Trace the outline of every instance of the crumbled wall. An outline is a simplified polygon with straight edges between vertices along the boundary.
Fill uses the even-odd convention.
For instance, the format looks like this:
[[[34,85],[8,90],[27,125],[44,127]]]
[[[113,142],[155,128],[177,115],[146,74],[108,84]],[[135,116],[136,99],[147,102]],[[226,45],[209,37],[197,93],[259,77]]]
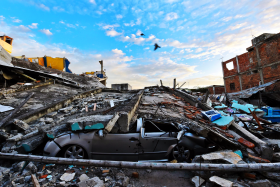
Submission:
[[[225,92],[224,87],[220,86],[219,87],[215,87],[215,94],[221,94]],[[209,94],[214,94],[213,86],[212,86],[208,88]]]
[[[239,74],[238,72],[237,61],[235,57],[226,61],[222,63],[222,67],[224,72],[224,76],[226,91],[228,93],[241,91],[240,78],[242,85],[242,90],[250,88],[256,86],[258,86],[260,81],[261,81],[261,77],[260,73],[262,73],[264,83],[266,83],[276,79],[280,78],[279,71],[280,73],[280,33],[271,37],[260,43],[256,47],[252,47],[245,53],[237,56],[239,68]],[[230,70],[227,69],[226,64],[233,61],[234,69]],[[257,50],[259,51],[260,61],[260,65],[258,65]],[[230,89],[230,84],[234,83],[236,89]],[[260,67],[262,67],[262,71],[261,72]]]

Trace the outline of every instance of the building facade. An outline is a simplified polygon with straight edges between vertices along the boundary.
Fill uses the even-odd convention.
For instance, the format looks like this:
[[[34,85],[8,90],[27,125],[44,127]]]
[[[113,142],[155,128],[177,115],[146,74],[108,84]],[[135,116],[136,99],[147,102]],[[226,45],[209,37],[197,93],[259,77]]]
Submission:
[[[124,83],[122,84],[111,84],[111,88],[117,90],[121,91],[125,91],[132,90],[131,84],[130,86],[128,83]]]
[[[276,79],[280,79],[280,33],[274,34],[265,33],[257,37],[252,40],[252,46],[248,47],[246,53],[237,56],[222,63],[223,75],[224,78],[225,92],[229,93],[236,92],[240,91],[269,82]]]
[[[217,94],[221,94],[225,92],[224,86],[222,85],[213,85],[208,87],[207,87],[210,95],[211,94],[215,94],[213,95]]]

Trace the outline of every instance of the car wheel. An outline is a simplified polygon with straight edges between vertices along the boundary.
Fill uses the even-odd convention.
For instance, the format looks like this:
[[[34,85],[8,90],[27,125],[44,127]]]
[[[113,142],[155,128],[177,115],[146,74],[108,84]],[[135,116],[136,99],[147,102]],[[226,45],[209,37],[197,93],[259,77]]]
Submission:
[[[77,145],[71,145],[67,147],[64,150],[63,156],[66,158],[81,159],[82,159],[86,158],[86,153],[85,151],[81,146]]]
[[[191,155],[190,151],[185,149],[184,146],[180,146],[176,145],[173,150],[171,155],[170,155],[173,160],[176,159],[178,163],[179,162],[190,162]]]

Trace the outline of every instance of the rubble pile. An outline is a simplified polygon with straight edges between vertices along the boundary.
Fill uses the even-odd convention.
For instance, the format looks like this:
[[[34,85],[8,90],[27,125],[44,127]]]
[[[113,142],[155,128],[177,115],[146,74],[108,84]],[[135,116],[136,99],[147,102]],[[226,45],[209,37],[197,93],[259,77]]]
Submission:
[[[174,167],[181,163],[190,165],[182,165],[182,168],[189,166],[197,167],[203,164],[204,170],[195,169],[191,171],[186,182],[192,183],[196,186],[268,186],[280,186],[280,171],[275,171],[271,165],[256,165],[260,168],[257,172],[248,167],[248,171],[244,171],[244,165],[251,165],[276,163],[280,161],[280,142],[279,137],[280,125],[264,118],[266,111],[239,99],[229,97],[225,94],[215,95],[194,96],[186,92],[162,86],[147,87],[143,89],[124,92],[105,88],[94,80],[76,75],[61,76],[57,80],[48,74],[49,77],[43,77],[40,81],[29,84],[19,82],[11,84],[8,88],[1,88],[0,109],[0,158],[10,155],[11,159],[6,162],[1,159],[0,166],[0,185],[5,186],[133,186],[145,184],[139,181],[142,166],[141,162],[152,162],[151,168],[145,171],[148,175],[158,163],[174,163]],[[80,159],[107,160],[99,163],[106,165],[116,164],[120,161],[133,161],[125,164],[132,164],[135,169],[115,168],[123,165],[106,168],[80,164]],[[33,77],[39,78],[48,69],[34,69]],[[67,160],[57,160],[53,163],[43,163],[52,157],[63,157]],[[209,167],[205,169],[205,164],[220,164],[224,167]],[[72,165],[61,165],[71,159]],[[38,162],[35,156],[42,156]],[[22,160],[29,155],[34,156],[26,159]]]

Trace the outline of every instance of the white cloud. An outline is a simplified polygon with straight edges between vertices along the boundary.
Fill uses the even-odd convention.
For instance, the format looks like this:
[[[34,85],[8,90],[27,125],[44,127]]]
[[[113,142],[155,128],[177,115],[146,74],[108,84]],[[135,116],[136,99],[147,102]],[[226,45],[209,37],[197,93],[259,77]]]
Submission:
[[[169,13],[168,13],[165,18],[165,20],[170,21],[171,20],[178,19],[178,17],[177,13],[173,12]]]
[[[78,24],[76,24],[76,26],[72,24],[66,23],[65,22],[61,20],[59,23],[63,24],[70,28],[77,28],[75,27],[80,25]]]
[[[196,52],[198,53],[204,50],[201,48],[197,48]]]
[[[15,17],[12,21],[16,23],[20,23],[23,22],[19,19],[15,19]]]
[[[43,29],[39,30],[39,31],[49,36],[54,34],[48,29]]]
[[[120,40],[124,42],[131,42],[135,44],[139,44],[138,45],[144,42],[145,40],[146,39],[141,37],[137,38],[135,34],[131,34],[131,37],[127,36],[123,37],[125,36],[121,36]]]
[[[1,15],[0,18],[0,20],[4,20],[5,18],[5,17]]]
[[[231,18],[233,17],[225,17],[221,19],[226,22],[227,22],[233,19]]]
[[[159,15],[163,15],[164,13],[164,11],[161,11],[157,14]]]
[[[95,0],[89,0],[89,2],[95,5],[96,5],[96,4]]]
[[[139,17],[136,22],[136,25],[140,25],[141,23],[141,19]]]
[[[12,27],[15,28],[13,29],[19,32],[28,32],[31,30],[29,28],[23,25],[19,25],[21,26],[16,26]]]
[[[243,27],[249,24],[246,23],[248,22],[244,22],[244,23],[237,24],[234,26],[230,26],[229,29],[231,30],[235,30]]]
[[[177,29],[177,31],[182,30],[185,28],[183,26],[179,26]]]
[[[123,16],[119,14],[117,15],[116,16],[117,19],[122,19],[123,17]]]
[[[32,23],[32,24],[27,27],[30,27],[32,29],[37,29],[37,27],[38,23]]]
[[[108,29],[112,29],[116,27],[119,27],[121,25],[117,24],[110,25],[108,24],[109,25],[103,24],[99,24],[99,27],[100,25],[103,29],[107,30]]]
[[[186,52],[184,50],[179,50],[181,51],[178,53],[183,54]]]
[[[43,4],[39,4],[38,6],[43,9],[47,11],[50,11],[50,8]]]
[[[114,54],[122,56],[126,54],[124,53],[123,52],[123,51],[116,48],[117,49],[113,49],[112,51]]]
[[[148,47],[144,48],[144,50],[149,50],[150,48],[151,47]]]
[[[139,29],[136,33],[137,36],[141,36],[142,33]]]
[[[107,36],[114,37],[122,34],[123,33],[119,33],[113,29],[109,30],[107,30],[106,33]]]
[[[167,3],[171,3],[178,2],[180,0],[166,0]]]
[[[66,10],[64,8],[57,6],[56,6],[52,8],[54,9],[53,10],[60,12],[64,12]]]

